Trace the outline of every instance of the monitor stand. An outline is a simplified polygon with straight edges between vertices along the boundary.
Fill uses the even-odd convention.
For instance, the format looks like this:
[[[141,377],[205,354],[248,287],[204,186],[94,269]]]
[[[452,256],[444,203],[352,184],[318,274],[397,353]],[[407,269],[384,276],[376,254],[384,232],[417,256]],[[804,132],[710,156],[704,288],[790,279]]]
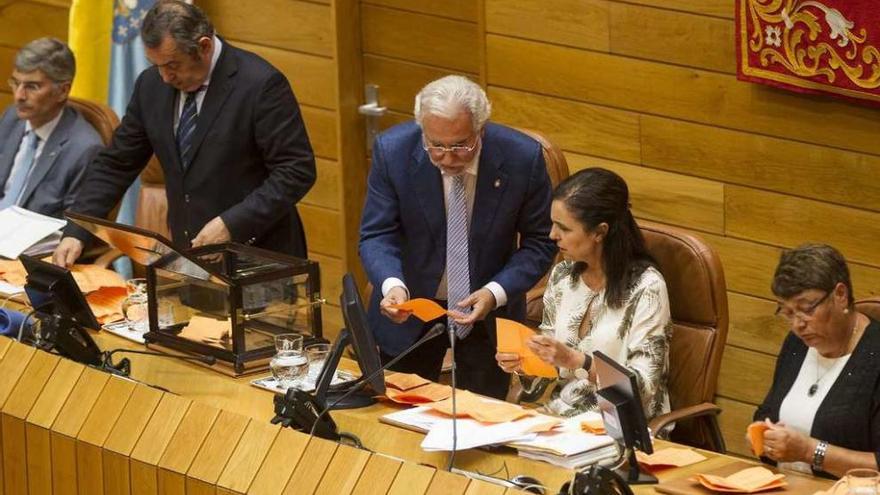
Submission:
[[[343,328],[334,343],[332,350],[323,367],[316,383],[315,396],[317,403],[332,410],[363,408],[373,404],[377,401],[368,389],[362,389],[352,393],[352,389],[364,387],[363,381],[365,377],[362,376],[357,380],[336,388],[330,388],[344,350],[351,342],[351,335],[348,329]],[[350,395],[343,398],[346,394]]]

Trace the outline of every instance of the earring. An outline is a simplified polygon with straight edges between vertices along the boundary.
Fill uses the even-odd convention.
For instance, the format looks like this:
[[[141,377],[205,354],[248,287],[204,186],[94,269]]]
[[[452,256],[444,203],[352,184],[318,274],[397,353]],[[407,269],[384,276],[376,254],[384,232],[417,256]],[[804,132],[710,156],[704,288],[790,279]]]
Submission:
[[[849,308],[845,308],[843,311],[844,314],[848,314],[849,312]]]

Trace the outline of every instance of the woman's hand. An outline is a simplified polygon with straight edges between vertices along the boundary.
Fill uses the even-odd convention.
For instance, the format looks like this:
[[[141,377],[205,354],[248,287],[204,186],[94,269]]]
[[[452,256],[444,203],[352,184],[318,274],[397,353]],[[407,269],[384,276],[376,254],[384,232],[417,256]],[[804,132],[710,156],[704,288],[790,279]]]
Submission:
[[[502,353],[498,352],[495,356],[498,366],[504,371],[508,373],[517,373],[522,371],[522,364],[520,356],[514,353]]]
[[[764,455],[773,460],[779,462],[802,462],[811,463],[817,441],[808,436],[786,426],[782,422],[775,424],[767,420],[768,428],[763,434],[764,444]]]
[[[539,335],[533,335],[527,343],[528,347],[541,359],[547,363],[557,367],[571,369],[580,368],[584,362],[584,354],[577,350],[570,348],[567,344],[549,336]]]

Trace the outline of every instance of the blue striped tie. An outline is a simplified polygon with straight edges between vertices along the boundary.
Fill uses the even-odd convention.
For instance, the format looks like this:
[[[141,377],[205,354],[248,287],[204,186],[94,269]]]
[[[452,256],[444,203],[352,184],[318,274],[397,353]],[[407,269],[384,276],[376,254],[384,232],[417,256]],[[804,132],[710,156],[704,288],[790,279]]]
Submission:
[[[470,308],[457,308],[456,305],[470,294],[469,261],[468,216],[464,180],[463,174],[452,177],[452,183],[446,199],[447,213],[447,238],[446,259],[447,281],[447,300],[449,308],[465,313],[470,313]],[[464,339],[472,329],[472,325],[459,325],[450,318],[449,324],[454,330],[459,339]]]
[[[187,92],[183,109],[181,113],[177,130],[177,141],[180,158],[183,170],[187,169],[192,159],[191,153],[192,139],[197,123],[198,115],[196,101],[198,91]]]
[[[36,154],[40,139],[34,131],[28,131],[24,141],[25,149],[19,167],[14,170],[14,174],[8,179],[9,183],[7,194],[0,199],[0,210],[17,204],[26,185]],[[0,192],[2,192],[2,185],[0,185]]]

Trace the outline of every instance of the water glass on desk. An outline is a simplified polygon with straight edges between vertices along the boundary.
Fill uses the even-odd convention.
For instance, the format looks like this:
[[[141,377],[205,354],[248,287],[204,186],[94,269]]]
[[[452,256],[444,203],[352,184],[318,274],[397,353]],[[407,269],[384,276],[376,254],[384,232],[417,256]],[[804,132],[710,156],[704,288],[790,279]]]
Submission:
[[[147,283],[145,278],[134,278],[126,281],[127,296],[122,305],[122,311],[126,322],[132,330],[144,333],[149,329]]]
[[[878,495],[878,489],[880,489],[880,472],[870,469],[852,469],[847,472],[844,478],[849,495]]]
[[[270,362],[270,368],[273,376],[278,383],[283,389],[287,389],[293,386],[307,373],[309,365],[307,356],[303,350],[303,338],[301,334],[280,334],[275,336],[275,340],[276,354]]]
[[[309,362],[308,378],[310,382],[316,382],[322,370],[331,351],[331,344],[320,343],[318,344],[313,344],[306,347],[306,352]]]

